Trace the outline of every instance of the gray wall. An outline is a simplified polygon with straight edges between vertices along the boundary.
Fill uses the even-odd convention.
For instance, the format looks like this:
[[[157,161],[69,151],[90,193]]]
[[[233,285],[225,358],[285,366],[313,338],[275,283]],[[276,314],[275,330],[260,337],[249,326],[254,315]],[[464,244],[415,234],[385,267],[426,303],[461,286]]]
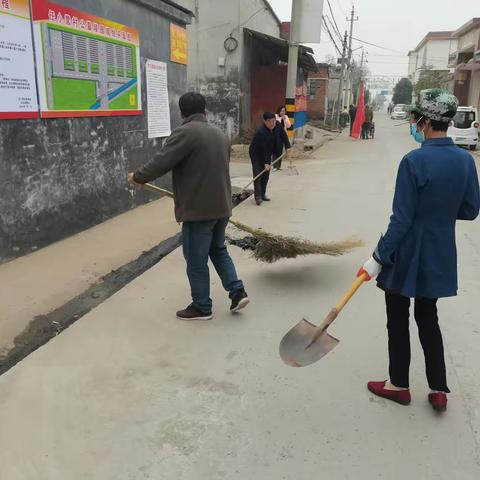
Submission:
[[[32,120],[18,121],[8,120],[0,121],[0,175],[2,186],[0,190],[0,262],[29,252],[92,226],[149,200],[150,196],[145,192],[135,193],[126,186],[126,173],[147,161],[159,149],[160,141],[147,139],[145,67],[146,58],[169,62],[170,54],[169,22],[184,24],[190,16],[159,0],[60,0],[59,3],[134,27],[140,31],[142,82],[142,105],[145,115],[128,117]],[[180,122],[177,104],[179,96],[186,91],[186,69],[183,65],[168,63],[168,74],[172,127],[177,126]],[[169,178],[163,178],[159,184],[169,185]]]
[[[231,138],[239,135],[241,120],[240,104],[248,111],[249,99],[250,73],[244,60],[243,26],[277,37],[279,36],[279,24],[266,6],[264,0],[191,0],[195,17],[189,27],[189,37],[190,59],[187,71],[189,89],[200,91],[207,97],[209,120],[218,126]],[[224,48],[224,41],[230,34],[238,40],[238,49],[229,54]],[[225,58],[225,67],[218,66],[219,57]]]

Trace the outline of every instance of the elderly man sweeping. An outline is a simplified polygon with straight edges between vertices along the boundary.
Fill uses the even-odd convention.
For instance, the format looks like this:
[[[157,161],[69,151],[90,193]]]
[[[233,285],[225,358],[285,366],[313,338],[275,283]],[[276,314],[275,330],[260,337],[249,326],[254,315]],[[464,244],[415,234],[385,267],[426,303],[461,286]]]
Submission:
[[[210,320],[212,316],[212,301],[210,297],[210,289],[208,259],[210,258],[231,300],[231,311],[236,312],[247,305],[249,301],[242,282],[238,279],[235,267],[225,245],[225,230],[232,212],[231,187],[229,172],[230,148],[229,141],[221,131],[208,123],[205,115],[206,103],[205,98],[197,93],[189,92],[179,98],[179,107],[184,123],[172,133],[159,153],[148,163],[140,169],[128,176],[130,182],[136,185],[142,185],[172,171],[176,220],[183,223],[182,230],[183,253],[187,264],[187,274],[191,289],[192,303],[186,308],[177,312],[176,317],[182,320]]]
[[[270,201],[266,194],[271,168],[272,158],[274,154],[276,141],[274,131],[277,121],[274,113],[266,111],[263,115],[263,123],[256,131],[249,148],[249,154],[252,165],[253,177],[258,176],[265,168],[266,172],[254,182],[254,196],[257,205],[261,205],[263,201]]]
[[[447,135],[448,125],[458,109],[458,98],[441,89],[429,89],[421,92],[419,101],[415,109],[412,129],[415,137],[423,145],[405,156],[399,166],[393,203],[393,212],[387,232],[381,238],[372,256],[360,269],[359,274],[367,273],[370,278],[378,277],[377,284],[385,293],[387,319],[389,362],[389,380],[368,382],[368,389],[376,395],[407,405],[411,400],[409,388],[410,344],[409,331],[409,311],[411,299],[415,299],[414,313],[425,358],[427,379],[431,390],[427,398],[434,410],[445,411],[447,407],[447,395],[450,391],[447,383],[442,336],[437,317],[437,302],[439,298],[455,296],[457,292],[457,261],[455,235],[456,220],[473,220],[478,216],[480,205],[479,183],[474,160],[468,152],[457,147]]]

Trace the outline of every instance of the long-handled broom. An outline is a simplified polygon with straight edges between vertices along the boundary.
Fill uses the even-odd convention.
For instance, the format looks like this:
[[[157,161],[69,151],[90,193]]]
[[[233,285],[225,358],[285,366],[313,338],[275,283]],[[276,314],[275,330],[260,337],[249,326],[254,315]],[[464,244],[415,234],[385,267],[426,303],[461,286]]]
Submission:
[[[232,201],[235,206],[247,198],[252,194],[252,190],[247,189],[258,179],[269,170],[265,168],[257,175],[247,184],[238,192],[232,195]],[[271,163],[271,167],[278,163],[287,153],[287,151],[285,151]]]
[[[273,263],[283,258],[295,258],[299,256],[311,254],[320,254],[332,256],[338,256],[349,252],[353,249],[363,245],[361,241],[354,239],[347,240],[342,242],[335,242],[318,244],[304,240],[300,238],[275,235],[256,229],[250,227],[233,219],[229,219],[229,222],[237,228],[253,236],[253,255],[256,260],[269,263]],[[147,183],[143,187],[155,193],[162,193],[174,199],[173,193],[169,191],[151,184]]]

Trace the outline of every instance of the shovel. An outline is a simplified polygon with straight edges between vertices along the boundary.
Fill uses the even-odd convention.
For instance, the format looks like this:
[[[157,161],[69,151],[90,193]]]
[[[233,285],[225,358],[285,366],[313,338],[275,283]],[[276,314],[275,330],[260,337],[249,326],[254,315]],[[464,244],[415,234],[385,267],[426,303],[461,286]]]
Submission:
[[[279,347],[280,355],[283,361],[288,365],[295,367],[303,367],[314,363],[320,359],[337,346],[339,340],[330,335],[327,331],[328,328],[360,287],[367,279],[367,274],[364,274],[357,278],[351,287],[344,295],[337,305],[330,311],[320,326],[317,326],[304,319],[303,319],[284,336]]]

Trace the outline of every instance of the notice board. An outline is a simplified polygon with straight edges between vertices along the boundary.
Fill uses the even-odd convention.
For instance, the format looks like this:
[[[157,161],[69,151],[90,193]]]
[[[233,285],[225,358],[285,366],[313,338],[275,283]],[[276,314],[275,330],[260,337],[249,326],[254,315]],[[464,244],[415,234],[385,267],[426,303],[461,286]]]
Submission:
[[[41,116],[45,118],[64,117],[137,115],[142,114],[141,97],[140,40],[138,31],[122,24],[44,0],[32,0],[32,13],[34,25],[34,33]]]
[[[38,105],[36,88],[29,2],[28,0],[0,0],[0,119],[11,119],[34,118],[38,117]]]
[[[147,100],[148,122],[148,138],[168,137],[171,133],[170,114],[167,72],[167,63],[151,60],[147,60],[146,65]]]

